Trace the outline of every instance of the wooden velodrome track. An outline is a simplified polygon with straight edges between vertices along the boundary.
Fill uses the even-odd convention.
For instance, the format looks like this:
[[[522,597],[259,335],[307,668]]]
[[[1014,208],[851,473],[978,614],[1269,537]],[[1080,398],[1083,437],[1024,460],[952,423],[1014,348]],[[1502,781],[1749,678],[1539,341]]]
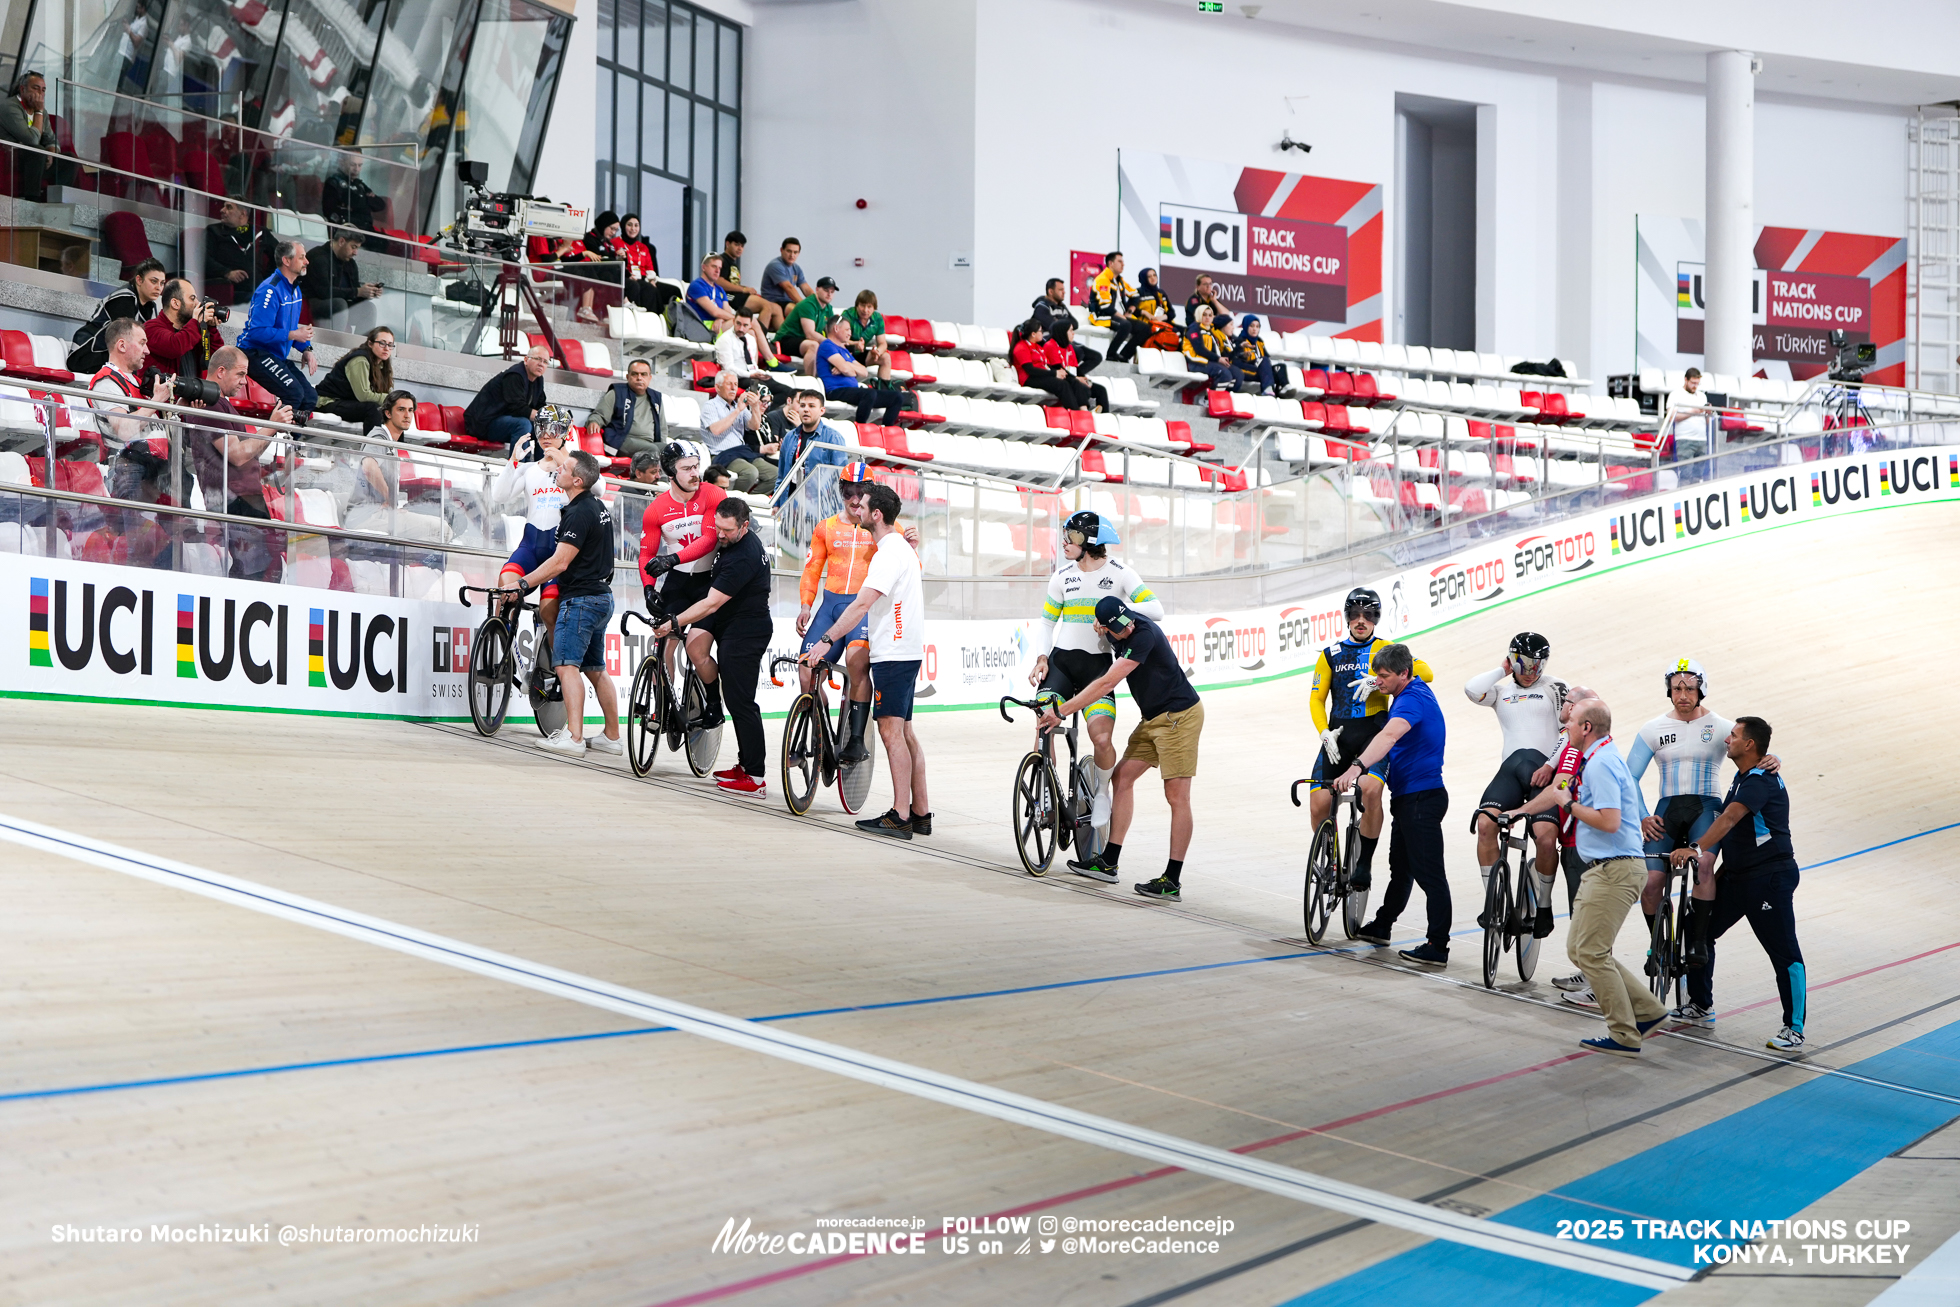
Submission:
[[[1146,788],[1119,887],[1019,874],[1006,825],[1010,772],[1029,735],[982,711],[922,716],[939,833],[906,846],[855,835],[826,795],[811,818],[720,796],[663,760],[653,779],[537,754],[519,726],[494,743],[441,727],[16,701],[0,705],[0,813],[602,981],[1103,1118],[1473,1217],[1554,1210],[1563,1217],[1908,1220],[1906,1267],[1865,1263],[1795,1264],[1735,1264],[1669,1294],[1682,1304],[1864,1304],[1960,1231],[1960,913],[1956,903],[1955,699],[1942,685],[1960,625],[1949,560],[1960,555],[1960,513],[1933,505],[1806,524],[1695,551],[1502,606],[1420,639],[1449,720],[1450,860],[1460,944],[1444,979],[1399,970],[1390,951],[1311,951],[1297,939],[1305,819],[1284,798],[1311,745],[1303,677],[1211,694],[1184,904],[1145,905],[1128,886],[1161,870],[1166,810]],[[1467,1247],[754,1051],[240,906],[14,842],[2,847],[5,1066],[0,1069],[0,1301],[23,1303],[1048,1303],[1643,1302],[1654,1290]],[[1476,983],[1476,865],[1464,823],[1497,757],[1496,723],[1459,693],[1525,627],[1550,636],[1555,674],[1599,688],[1625,737],[1662,709],[1662,662],[1689,653],[1709,667],[1718,712],[1766,716],[1791,785],[1810,998],[1808,1066],[1791,1069],[1761,1047],[1777,1023],[1773,977],[1745,926],[1723,940],[1712,1038],[1658,1038],[1638,1063],[1575,1054],[1597,1022],[1549,1001],[1564,964],[1562,919],[1531,984],[1492,994]],[[1016,1218],[1226,1220],[1214,1252],[1021,1252]],[[809,1232],[831,1218],[921,1221],[918,1254],[716,1252],[729,1219],[763,1233]],[[464,1228],[468,1243],[278,1243],[283,1228]],[[152,1243],[156,1226],[265,1226],[266,1244]],[[1001,1253],[943,1238],[944,1218],[1006,1215]],[[138,1227],[143,1243],[69,1242],[67,1228]],[[1397,936],[1419,935],[1420,897]]]

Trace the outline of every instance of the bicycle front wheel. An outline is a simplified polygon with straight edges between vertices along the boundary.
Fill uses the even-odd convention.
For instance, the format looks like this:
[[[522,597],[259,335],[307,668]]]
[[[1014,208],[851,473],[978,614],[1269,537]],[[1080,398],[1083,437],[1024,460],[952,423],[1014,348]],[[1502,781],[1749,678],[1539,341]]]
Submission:
[[[799,816],[807,814],[821,779],[822,765],[819,717],[814,696],[805,692],[797,698],[785,719],[781,750],[780,771],[785,801],[790,811]]]
[[[839,762],[837,766],[836,783],[840,805],[847,815],[854,815],[861,811],[866,803],[877,768],[878,730],[874,722],[867,724],[863,735],[866,757],[859,762],[849,763]],[[848,723],[848,702],[839,708]]]
[[[1534,933],[1540,905],[1538,899],[1538,882],[1535,870],[1535,859],[1528,855],[1522,865],[1517,897],[1517,924],[1520,932],[1517,937],[1516,958],[1520,979],[1526,983],[1532,980],[1541,941]]]
[[[540,630],[533,646],[534,654],[532,672],[528,680],[527,695],[533,714],[535,724],[541,735],[548,737],[566,726],[567,715],[561,686],[552,666],[552,649],[549,631]]]
[[[635,674],[625,711],[628,762],[635,776],[645,776],[651,771],[658,754],[660,739],[658,724],[660,693],[658,660],[649,656],[643,659]]]
[[[1347,939],[1358,939],[1358,932],[1366,919],[1367,907],[1371,891],[1367,889],[1349,889],[1342,899],[1343,926]],[[1342,885],[1352,887],[1356,866],[1359,858],[1361,838],[1357,824],[1351,823],[1349,827],[1347,846],[1344,852]]]
[[[1059,844],[1061,813],[1059,788],[1051,766],[1039,752],[1031,752],[1022,759],[1015,778],[1012,805],[1012,813],[1018,853],[1025,869],[1031,876],[1044,877],[1052,864]]]
[[[1317,945],[1322,942],[1333,910],[1340,874],[1340,854],[1335,824],[1331,816],[1321,821],[1311,839],[1303,889],[1304,932],[1309,942]]]
[[[514,679],[509,632],[500,619],[490,618],[477,629],[471,652],[468,682],[468,703],[474,727],[484,736],[492,736],[499,730],[508,711]]]
[[[1671,895],[1664,895],[1654,916],[1650,942],[1650,950],[1646,966],[1650,989],[1654,996],[1665,1003],[1673,980],[1672,973],[1677,944],[1674,926],[1674,906]]]
[[[1482,968],[1483,981],[1487,989],[1493,988],[1498,968],[1504,948],[1510,906],[1509,899],[1509,867],[1501,860],[1491,871],[1486,892]]]
[[[698,678],[690,670],[686,680],[682,706],[683,719],[688,723],[685,732],[685,754],[691,771],[698,777],[707,776],[717,761],[725,724],[703,729],[692,725],[705,711],[705,692]]]

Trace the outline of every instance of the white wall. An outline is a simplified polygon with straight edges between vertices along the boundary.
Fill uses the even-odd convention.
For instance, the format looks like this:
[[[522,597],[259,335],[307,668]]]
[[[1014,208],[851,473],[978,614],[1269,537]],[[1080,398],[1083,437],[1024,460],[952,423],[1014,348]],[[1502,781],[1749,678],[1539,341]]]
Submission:
[[[576,0],[574,22],[532,191],[578,207],[591,207],[596,173],[595,80],[597,0]]]

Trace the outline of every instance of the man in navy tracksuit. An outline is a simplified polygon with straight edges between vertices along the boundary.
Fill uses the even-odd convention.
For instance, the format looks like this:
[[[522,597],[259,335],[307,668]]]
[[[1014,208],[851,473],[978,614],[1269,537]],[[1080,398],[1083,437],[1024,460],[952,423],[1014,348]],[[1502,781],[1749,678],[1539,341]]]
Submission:
[[[278,267],[254,290],[246,323],[235,343],[245,352],[250,377],[266,390],[293,408],[296,422],[303,424],[317,405],[317,392],[306,376],[317,369],[312,342],[314,327],[299,322],[305,297],[298,284],[307,269],[307,257],[302,243],[290,240],[277,244]],[[299,350],[299,366],[288,360],[291,350]]]
[[[1800,876],[1790,837],[1788,795],[1779,774],[1768,773],[1761,766],[1770,744],[1771,728],[1762,718],[1739,717],[1727,739],[1728,755],[1738,770],[1726,796],[1723,811],[1695,844],[1672,854],[1677,866],[1720,844],[1721,856],[1714,913],[1696,912],[1689,920],[1696,937],[1690,950],[1705,950],[1706,962],[1688,973],[1689,1004],[1673,1015],[1700,1024],[1713,1023],[1712,975],[1714,960],[1713,941],[1745,916],[1773,966],[1782,1005],[1783,1028],[1767,1042],[1770,1048],[1788,1051],[1803,1048],[1806,1011],[1806,972],[1794,925],[1793,895]]]

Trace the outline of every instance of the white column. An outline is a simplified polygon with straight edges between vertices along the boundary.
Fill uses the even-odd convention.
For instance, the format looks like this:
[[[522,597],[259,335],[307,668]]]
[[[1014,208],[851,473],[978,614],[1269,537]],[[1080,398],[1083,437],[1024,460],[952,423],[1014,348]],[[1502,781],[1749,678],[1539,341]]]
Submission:
[[[1704,369],[1741,377],[1752,373],[1752,292],[1754,227],[1753,198],[1754,141],[1753,126],[1753,55],[1743,51],[1719,51],[1707,55],[1706,112],[1706,240]]]

